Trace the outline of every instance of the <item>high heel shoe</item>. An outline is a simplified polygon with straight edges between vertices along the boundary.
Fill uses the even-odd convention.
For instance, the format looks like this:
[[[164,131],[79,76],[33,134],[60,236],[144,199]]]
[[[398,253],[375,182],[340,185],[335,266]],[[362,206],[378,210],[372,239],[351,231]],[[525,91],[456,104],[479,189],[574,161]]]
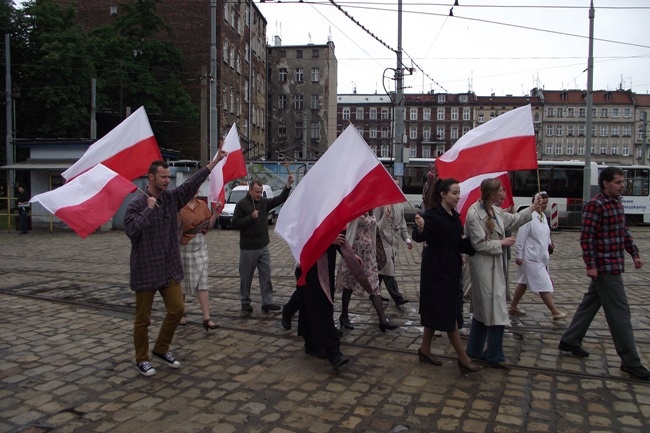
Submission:
[[[218,325],[214,323],[210,324],[213,321],[210,319],[205,319],[207,320],[203,320],[202,324],[206,331],[206,332],[211,329],[213,330],[219,328],[219,325]]]
[[[443,362],[437,358],[432,355],[427,355],[422,352],[420,348],[419,348],[417,354],[418,352],[418,357],[419,361],[423,363],[427,363],[439,366],[443,365]]]
[[[394,330],[398,328],[398,326],[393,324],[391,324],[387,321],[379,324],[379,328],[383,334],[387,330]]]
[[[462,364],[460,360],[457,360],[457,364],[461,372],[461,373],[465,374],[477,372],[483,369],[483,367],[470,362],[468,365]]]
[[[349,318],[343,319],[343,317],[341,315],[339,318],[340,325],[345,328],[350,330],[354,330],[354,327],[349,320]]]

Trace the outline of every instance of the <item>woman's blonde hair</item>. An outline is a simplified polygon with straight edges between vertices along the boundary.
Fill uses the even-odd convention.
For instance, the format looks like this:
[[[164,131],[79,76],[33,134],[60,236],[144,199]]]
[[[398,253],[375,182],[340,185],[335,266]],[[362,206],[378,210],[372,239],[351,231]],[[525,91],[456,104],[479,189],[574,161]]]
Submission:
[[[495,223],[492,217],[491,206],[491,200],[494,195],[499,192],[502,186],[501,181],[496,178],[490,178],[482,181],[480,186],[481,192],[481,201],[488,214],[489,218],[486,223],[487,228],[489,234],[493,231],[495,227]]]

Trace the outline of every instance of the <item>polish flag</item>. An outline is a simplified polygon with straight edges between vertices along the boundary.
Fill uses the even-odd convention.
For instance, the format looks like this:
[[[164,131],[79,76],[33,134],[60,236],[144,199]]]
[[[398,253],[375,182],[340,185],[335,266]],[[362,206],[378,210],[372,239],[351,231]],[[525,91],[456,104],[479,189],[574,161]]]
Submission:
[[[351,123],[345,130],[306,174],[283,206],[278,218],[275,230],[288,244],[295,260],[300,263],[303,272],[298,284],[305,284],[306,273],[316,262],[346,225],[350,221],[370,210],[380,206],[405,202],[406,198],[385,168]]]
[[[506,209],[514,204],[511,185],[509,176],[507,172],[498,172],[479,175],[466,180],[459,184],[460,190],[460,198],[456,210],[459,212],[462,223],[465,224],[466,215],[469,208],[480,199],[481,196],[480,185],[483,180],[491,178],[498,178],[501,182],[506,193],[506,197],[501,207]]]
[[[81,237],[85,238],[113,216],[125,199],[127,195],[136,189],[135,184],[100,163],[94,167],[65,184],[54,190],[37,195],[31,198],[30,202],[38,202],[50,212],[66,223]]]
[[[531,104],[529,104],[503,114],[475,128],[464,135],[446,152],[436,159],[436,167],[440,178],[453,178],[461,182],[481,174],[528,169],[534,169],[538,168],[535,135],[532,118]]]
[[[140,107],[106,135],[91,145],[81,158],[73,165],[61,174],[68,182],[100,163],[104,165],[129,180],[133,180],[147,174],[152,161],[162,159],[160,151],[152,130],[144,107]]]
[[[225,202],[225,194],[224,187],[227,182],[242,177],[247,176],[247,171],[241,147],[236,125],[233,124],[223,143],[222,150],[227,151],[227,156],[217,163],[210,175],[210,180],[208,196],[208,201],[210,204],[211,209],[213,204],[219,202],[223,205]]]

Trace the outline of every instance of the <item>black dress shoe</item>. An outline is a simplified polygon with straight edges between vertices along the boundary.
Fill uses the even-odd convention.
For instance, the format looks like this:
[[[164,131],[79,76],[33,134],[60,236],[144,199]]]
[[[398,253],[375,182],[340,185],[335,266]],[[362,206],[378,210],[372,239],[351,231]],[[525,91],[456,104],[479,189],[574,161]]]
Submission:
[[[621,365],[620,369],[625,372],[638,379],[645,380],[650,380],[650,373],[645,367],[641,365],[634,367],[629,367]]]
[[[305,353],[308,355],[316,357],[320,359],[326,359],[327,357],[327,353],[322,349],[317,349],[305,348]]]
[[[342,354],[340,352],[334,359],[330,361],[331,364],[334,369],[337,369],[341,367],[349,362],[349,359]]]
[[[292,325],[291,318],[287,318],[284,314],[282,314],[281,323],[282,327],[286,330],[290,330]]]
[[[578,357],[588,357],[589,353],[585,350],[579,346],[572,345],[564,342],[565,341],[560,340],[560,342],[558,346],[559,350],[572,353],[574,355]]]
[[[242,304],[241,310],[245,312],[252,313],[253,311],[253,307],[249,304]]]
[[[403,305],[409,302],[409,300],[404,298],[402,298],[400,299],[395,301],[396,305],[399,306]]]
[[[276,304],[267,304],[269,305],[264,305],[261,307],[262,311],[267,312],[272,311],[276,311],[281,310],[281,306],[280,306]]]
[[[336,333],[339,338],[342,337],[343,337],[344,334],[342,330],[337,328],[336,331]]]

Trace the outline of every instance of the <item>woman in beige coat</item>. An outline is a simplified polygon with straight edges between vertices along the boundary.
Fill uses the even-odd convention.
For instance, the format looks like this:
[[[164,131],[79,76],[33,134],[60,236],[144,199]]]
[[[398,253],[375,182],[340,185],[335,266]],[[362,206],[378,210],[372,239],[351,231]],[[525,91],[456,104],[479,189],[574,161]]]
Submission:
[[[505,192],[499,179],[486,179],[481,184],[481,199],[471,206],[467,214],[465,225],[465,232],[476,252],[474,256],[469,257],[473,314],[471,329],[466,352],[472,358],[486,361],[491,366],[505,369],[509,367],[503,352],[503,338],[505,326],[509,324],[506,296],[506,282],[507,262],[505,250],[516,242],[514,237],[506,237],[506,231],[514,229],[531,220],[531,212],[537,210],[539,201],[537,198],[531,206],[513,215],[503,211],[500,207],[505,198]],[[487,349],[484,348],[487,339]]]

